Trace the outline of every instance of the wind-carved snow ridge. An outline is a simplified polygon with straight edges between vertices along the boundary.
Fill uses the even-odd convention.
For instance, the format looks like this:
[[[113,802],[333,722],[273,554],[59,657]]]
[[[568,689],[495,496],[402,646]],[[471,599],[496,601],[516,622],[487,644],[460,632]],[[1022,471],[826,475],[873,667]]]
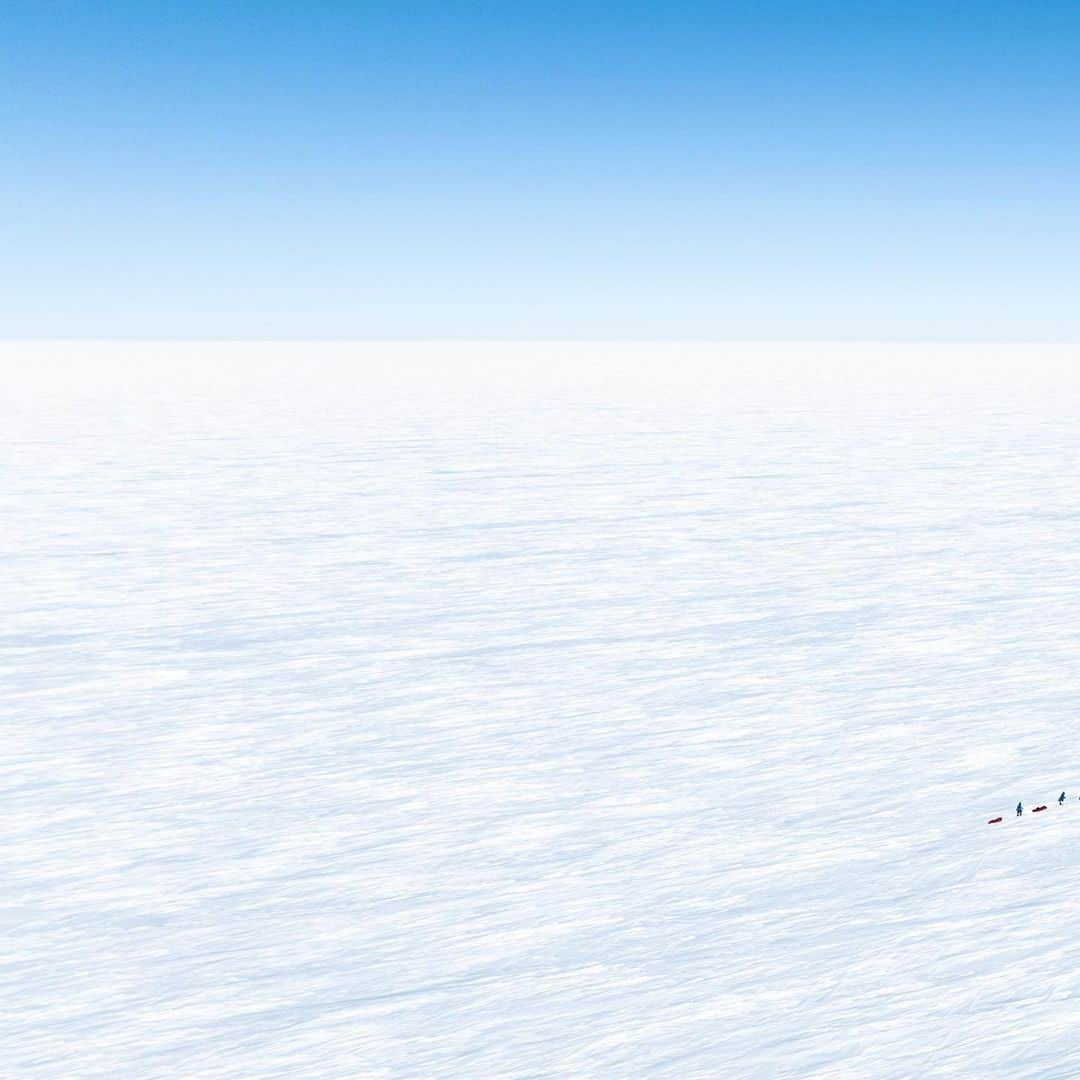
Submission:
[[[1073,349],[844,346],[129,346],[4,346],[0,520],[4,916],[0,1072],[9,1077],[1062,1077],[1080,1075],[1076,803],[1053,804],[1078,782],[1072,742],[1080,709],[1080,437]],[[1012,817],[1017,799],[1048,812]]]

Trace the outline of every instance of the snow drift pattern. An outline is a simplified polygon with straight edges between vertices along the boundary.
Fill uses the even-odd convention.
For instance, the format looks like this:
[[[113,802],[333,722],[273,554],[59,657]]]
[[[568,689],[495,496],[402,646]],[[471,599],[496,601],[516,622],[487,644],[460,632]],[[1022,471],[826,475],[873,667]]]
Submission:
[[[559,369],[540,345],[530,376],[494,345],[482,379],[455,354],[451,379],[387,352],[352,351],[338,369],[306,345],[284,367],[176,345],[174,366],[133,345],[121,371],[96,360],[32,395],[10,389],[43,366],[20,355],[0,395],[2,603],[0,745],[4,775],[2,1074],[19,1080],[526,1077],[731,1078],[1080,1077],[1076,812],[984,834],[957,813],[1058,786],[1066,733],[1080,708],[1080,468],[1080,429],[1069,369],[1044,381],[1033,349],[1018,350],[1016,385],[997,395],[1001,354],[978,350],[979,369],[931,393],[885,392],[880,363],[858,350],[835,379],[828,348],[783,370],[711,351],[689,375],[662,350],[604,366],[595,347]],[[957,365],[919,353],[903,370],[945,378]],[[1053,391],[1045,408],[1023,396],[1038,384]]]

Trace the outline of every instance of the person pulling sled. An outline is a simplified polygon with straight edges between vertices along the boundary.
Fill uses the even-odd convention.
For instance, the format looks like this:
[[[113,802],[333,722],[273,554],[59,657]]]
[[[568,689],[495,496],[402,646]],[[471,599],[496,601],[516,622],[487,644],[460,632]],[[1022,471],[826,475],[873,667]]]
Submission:
[[[1064,790],[1059,797],[1059,806],[1063,805],[1066,797]]]
[[[1022,802],[1018,802],[1016,810],[1016,816],[1018,817],[1022,816],[1023,811]]]

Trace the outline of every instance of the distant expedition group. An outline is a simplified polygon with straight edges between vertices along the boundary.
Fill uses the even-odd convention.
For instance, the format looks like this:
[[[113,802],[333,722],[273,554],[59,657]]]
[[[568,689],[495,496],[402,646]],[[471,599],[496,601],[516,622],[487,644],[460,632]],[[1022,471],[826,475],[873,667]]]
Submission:
[[[1022,816],[1024,810],[1022,802],[1017,802],[1016,815],[1018,817]],[[1057,801],[1060,807],[1066,800],[1066,793],[1062,791]],[[1040,812],[1046,810],[1046,805],[1041,805],[1034,808],[1033,812]],[[1000,817],[992,819],[989,823],[996,823],[1001,821]]]

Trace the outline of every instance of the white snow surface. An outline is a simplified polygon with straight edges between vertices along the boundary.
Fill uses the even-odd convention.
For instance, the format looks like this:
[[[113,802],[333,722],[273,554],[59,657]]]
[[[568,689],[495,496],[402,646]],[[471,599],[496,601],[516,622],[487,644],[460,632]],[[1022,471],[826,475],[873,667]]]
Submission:
[[[6,1077],[1080,1077],[1080,774],[1074,741],[1080,704],[1080,349],[1030,346],[408,345],[8,344],[1,347],[0,660],[2,771],[0,1073]],[[1013,817],[1017,799],[1047,813]]]

